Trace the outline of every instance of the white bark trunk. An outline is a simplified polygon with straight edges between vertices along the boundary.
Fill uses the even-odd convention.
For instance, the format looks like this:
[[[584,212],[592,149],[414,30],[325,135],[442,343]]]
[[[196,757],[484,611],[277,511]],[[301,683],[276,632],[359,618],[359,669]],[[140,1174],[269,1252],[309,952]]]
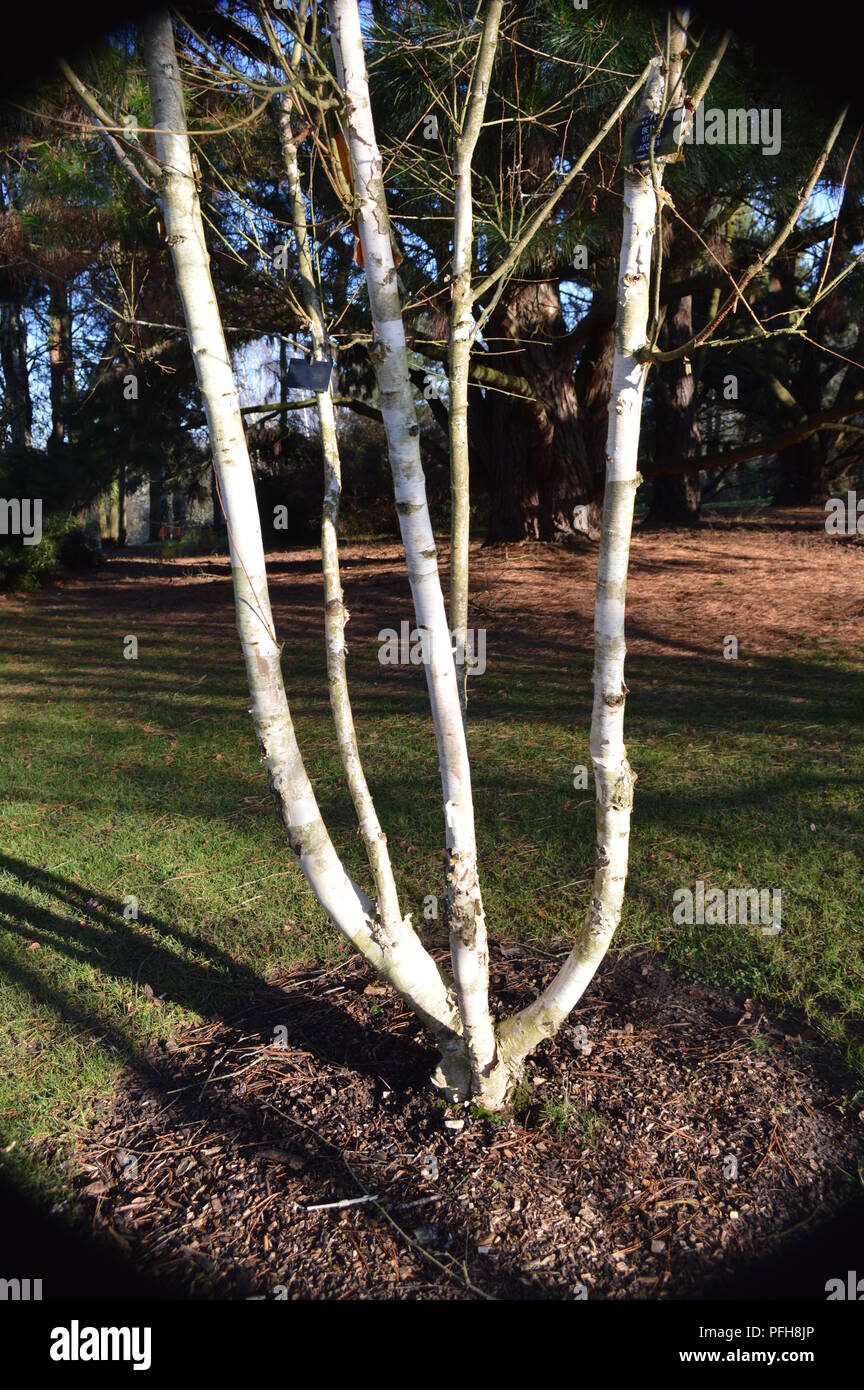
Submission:
[[[302,869],[319,902],[339,928],[428,1025],[453,1063],[461,1085],[459,1021],[450,991],[410,927],[393,943],[382,933],[373,906],[345,872],[325,827],[294,734],[281,673],[281,650],[274,633],[255,490],[234,380],[212,281],[192,166],[172,25],[168,13],[156,13],[143,27],[143,51],[150,87],[156,154],[163,173],[159,190],[163,216],[207,421],[220,493],[228,526],[238,626],[252,700],[251,712],[271,791]]]
[[[637,462],[643,395],[647,369],[635,356],[647,342],[652,243],[658,202],[649,172],[628,171],[624,183],[624,205],[615,336],[615,349],[607,442],[607,469],[595,605],[594,697],[590,741],[596,792],[595,868],[593,894],[580,937],[566,962],[549,986],[527,1009],[505,1021],[499,1031],[502,1056],[513,1069],[542,1041],[554,1034],[581,997],[604,956],[620,920],[627,870],[634,776],[628,761],[623,736],[626,687],[624,680],[626,587],[635,496],[639,481]],[[658,56],[646,85],[638,116],[658,115],[664,98],[665,66]]]
[[[394,483],[395,498],[418,626],[428,639],[427,680],[438,748],[445,812],[447,855],[445,906],[459,1007],[472,1068],[474,1092],[490,1105],[498,1103],[506,1088],[506,1072],[499,1064],[495,1035],[488,1007],[488,945],[478,874],[470,771],[455,669],[420,456],[419,431],[408,372],[408,357],[392,249],[381,163],[371,109],[357,0],[329,0],[333,51],[340,85],[345,95],[347,131],[355,182],[355,213],[363,251],[375,338],[372,349]]]

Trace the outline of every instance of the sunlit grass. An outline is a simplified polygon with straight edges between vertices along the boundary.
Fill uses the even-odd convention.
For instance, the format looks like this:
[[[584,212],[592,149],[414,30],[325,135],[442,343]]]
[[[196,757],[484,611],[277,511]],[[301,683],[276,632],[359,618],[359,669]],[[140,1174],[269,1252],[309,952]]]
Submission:
[[[161,620],[136,624],[139,660],[122,659],[127,623],[53,593],[10,605],[3,613],[0,646],[2,769],[0,773],[0,1123],[9,1162],[45,1181],[47,1171],[30,1164],[42,1141],[68,1137],[96,1095],[108,1093],[118,1067],[186,1021],[233,1005],[275,967],[347,955],[295,867],[272,811],[248,716],[244,674],[228,614],[217,636]],[[616,948],[654,947],[691,976],[762,996],[779,1008],[798,1007],[861,1066],[864,965],[862,958],[862,725],[864,662],[812,648],[796,659],[742,663],[636,656],[628,662],[627,742],[637,780],[627,904]],[[557,658],[490,650],[487,674],[473,682],[469,734],[487,917],[492,937],[566,942],[575,933],[590,893],[593,856],[593,792],[573,788],[573,767],[588,764],[591,654]],[[352,689],[360,742],[402,890],[404,908],[428,939],[442,940],[441,922],[424,922],[423,900],[441,891],[442,822],[434,739],[421,670],[395,672],[378,664],[373,645],[352,648]],[[332,734],[320,642],[309,641],[286,648],[286,679],[304,754],[337,846],[353,872],[368,880]],[[784,931],[770,939],[754,927],[678,927],[672,922],[672,893],[700,878],[718,887],[781,888]]]

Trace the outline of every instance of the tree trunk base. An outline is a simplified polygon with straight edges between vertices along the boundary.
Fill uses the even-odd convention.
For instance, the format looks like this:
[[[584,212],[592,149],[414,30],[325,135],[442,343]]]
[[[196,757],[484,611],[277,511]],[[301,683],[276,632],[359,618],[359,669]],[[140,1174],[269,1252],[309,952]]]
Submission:
[[[522,1067],[506,1063],[498,1059],[487,1075],[482,1077],[473,1076],[464,1043],[461,1039],[456,1043],[443,1049],[437,1066],[431,1078],[431,1083],[439,1097],[450,1103],[456,1104],[471,1101],[486,1110],[496,1113],[501,1113],[509,1108],[514,1088],[521,1075]]]
[[[464,1044],[460,1038],[458,1043],[443,1049],[437,1066],[431,1077],[431,1084],[441,1099],[454,1104],[470,1099],[471,1091],[471,1072]]]

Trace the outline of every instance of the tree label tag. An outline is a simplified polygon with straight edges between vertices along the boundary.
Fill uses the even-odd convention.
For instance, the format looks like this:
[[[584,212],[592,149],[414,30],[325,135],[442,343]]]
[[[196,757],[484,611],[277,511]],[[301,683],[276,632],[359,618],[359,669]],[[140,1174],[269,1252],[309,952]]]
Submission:
[[[284,384],[289,388],[309,390],[320,393],[328,390],[332,368],[332,361],[308,361],[303,358],[292,358],[288,360]]]
[[[657,118],[651,113],[629,123],[625,131],[623,146],[626,165],[638,165],[650,163],[649,153],[651,136],[657,126]],[[678,154],[685,112],[685,105],[681,104],[670,109],[655,144],[655,160],[667,159]]]

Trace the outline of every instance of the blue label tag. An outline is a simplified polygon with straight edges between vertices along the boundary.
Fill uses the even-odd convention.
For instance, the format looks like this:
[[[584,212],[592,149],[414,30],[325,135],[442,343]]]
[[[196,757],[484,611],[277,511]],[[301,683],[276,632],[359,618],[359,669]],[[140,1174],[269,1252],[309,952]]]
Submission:
[[[650,145],[652,134],[656,128],[656,117],[649,113],[630,124],[625,133],[624,147],[626,162],[630,164],[645,164],[650,162]],[[655,159],[666,158],[678,152],[678,136],[682,127],[683,106],[677,106],[668,112],[659,135],[655,143]]]

